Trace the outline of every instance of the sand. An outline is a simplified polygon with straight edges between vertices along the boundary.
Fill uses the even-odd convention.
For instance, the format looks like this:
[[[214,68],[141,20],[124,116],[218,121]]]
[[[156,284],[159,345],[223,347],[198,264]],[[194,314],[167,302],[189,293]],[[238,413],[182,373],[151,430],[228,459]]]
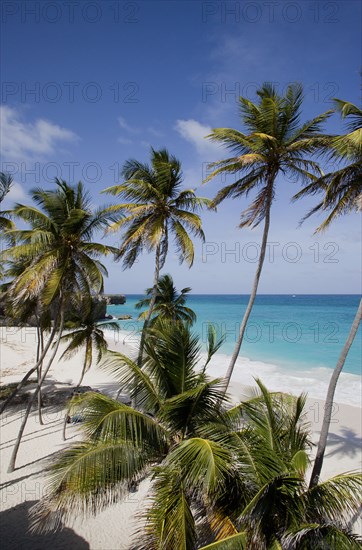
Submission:
[[[35,412],[30,416],[18,455],[16,470],[11,474],[6,473],[13,444],[17,434],[23,411],[5,411],[1,420],[1,479],[0,539],[4,549],[51,550],[71,549],[76,550],[131,550],[134,546],[132,535],[140,530],[140,523],[135,517],[144,507],[149,484],[148,480],[143,481],[136,492],[130,494],[126,501],[111,507],[94,517],[83,520],[77,517],[72,525],[68,525],[60,532],[41,536],[28,534],[28,512],[32,505],[39,500],[46,490],[45,468],[69,442],[73,442],[80,438],[79,427],[70,424],[67,429],[67,441],[63,443],[61,435],[63,420],[63,412],[55,407],[47,407],[44,414],[45,425],[40,425]],[[345,471],[361,470],[362,464],[361,444],[362,440],[362,408],[339,403],[335,406],[322,475],[324,479]],[[0,326],[0,352],[1,384],[17,381],[34,363],[36,343],[36,329],[20,329]],[[47,388],[66,388],[77,383],[80,375],[82,358],[82,353],[65,361],[56,359],[48,377]],[[116,381],[97,367],[92,367],[82,382],[114,396],[119,388]],[[306,387],[310,394],[306,408],[313,435],[313,440],[317,442],[323,414],[324,401],[313,397],[313,388]],[[117,342],[109,337],[109,347],[129,355],[135,354],[135,349],[122,334]],[[233,399],[237,399],[248,391],[240,382],[233,382],[231,389]],[[362,533],[362,522],[358,519],[354,527],[355,532]]]

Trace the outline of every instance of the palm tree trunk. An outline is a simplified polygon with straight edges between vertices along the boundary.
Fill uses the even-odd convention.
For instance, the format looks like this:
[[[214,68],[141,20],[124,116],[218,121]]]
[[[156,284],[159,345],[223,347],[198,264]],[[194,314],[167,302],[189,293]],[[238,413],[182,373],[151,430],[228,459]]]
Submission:
[[[227,391],[236,361],[238,357],[243,340],[248,320],[253,307],[258,287],[264,261],[266,252],[267,242],[270,224],[270,214],[272,199],[272,179],[267,202],[265,218],[263,234],[259,260],[249,300],[241,325],[237,342],[225,377],[225,392]]]
[[[67,421],[69,414],[70,408],[68,405],[64,419],[63,425],[62,436],[63,441],[67,440],[66,439],[66,426],[68,422]],[[87,355],[86,353],[82,370],[81,377],[76,387],[77,388],[79,388],[83,380],[86,371],[87,363]]]
[[[76,388],[80,387],[81,384],[83,380],[87,367],[87,355],[86,353],[84,362],[80,379],[76,387]]]
[[[326,447],[332,412],[333,402],[337,383],[351,346],[358,330],[358,328],[362,318],[362,300],[361,298],[357,312],[351,327],[350,332],[340,355],[336,366],[333,372],[328,388],[324,411],[324,416],[317,451],[309,487],[313,487],[318,484],[320,475],[322,468]]]
[[[37,330],[38,343],[37,348],[37,361],[39,361],[40,356],[43,350],[44,346],[43,347],[42,330],[38,323]],[[40,425],[43,425],[42,413],[41,409],[42,405],[42,395],[41,390],[39,390],[38,397],[38,416]],[[37,370],[37,380],[38,384],[40,383],[42,370],[42,364],[40,364]]]
[[[24,418],[19,430],[16,442],[14,446],[9,465],[8,469],[8,473],[12,473],[15,469],[16,458],[29,415],[36,398],[46,377],[54,359],[58,350],[63,330],[64,324],[64,311],[62,311],[60,320],[59,329],[59,335],[51,357],[45,370],[29,402],[25,413]]]
[[[149,324],[153,311],[157,296],[157,291],[159,279],[160,265],[161,243],[157,244],[156,253],[155,264],[154,279],[150,303],[147,315],[145,319],[144,324],[142,330],[140,344],[139,353],[137,363],[140,368],[142,364],[143,355],[143,351],[145,340],[146,335]]]
[[[19,383],[11,394],[4,402],[0,407],[0,414],[2,414],[5,409],[29,378],[38,368],[42,363],[54,339],[56,333],[58,329],[58,319],[54,319],[54,326],[47,343],[43,350],[39,359],[36,363],[35,366],[30,369]]]

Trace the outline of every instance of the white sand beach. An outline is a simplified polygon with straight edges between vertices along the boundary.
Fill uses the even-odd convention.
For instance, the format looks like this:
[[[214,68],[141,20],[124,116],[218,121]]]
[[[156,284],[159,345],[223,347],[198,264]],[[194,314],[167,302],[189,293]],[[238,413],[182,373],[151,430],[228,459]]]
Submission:
[[[5,412],[1,420],[1,473],[0,486],[1,490],[0,537],[3,548],[10,550],[20,549],[35,550],[53,549],[129,550],[133,548],[132,535],[139,530],[139,523],[136,519],[137,512],[144,509],[149,480],[143,481],[135,493],[131,493],[127,500],[83,521],[77,517],[72,525],[68,525],[60,532],[41,536],[28,533],[28,512],[32,505],[40,499],[46,489],[45,468],[66,445],[80,437],[78,425],[70,425],[67,429],[67,442],[62,442],[63,411],[48,407],[44,411],[44,426],[40,425],[36,413],[31,414],[19,452],[16,470],[11,474],[7,473],[8,462],[21,420],[22,411],[15,412],[11,409]],[[324,479],[342,472],[361,469],[362,463],[361,439],[362,435],[362,402],[359,407],[338,403],[335,407],[322,476]],[[36,345],[36,333],[34,328],[22,328],[0,327],[0,350],[1,384],[17,381],[34,364]],[[55,360],[48,377],[47,388],[66,388],[77,383],[80,376],[82,358],[81,354],[65,361]],[[116,381],[97,367],[93,367],[85,376],[83,384],[105,392],[113,397],[119,388]],[[313,440],[317,442],[323,414],[323,400],[313,397],[313,387],[308,387],[308,380],[305,388],[309,393],[306,409],[312,426]],[[110,338],[109,347],[128,354],[135,353],[132,348],[121,336],[118,343]],[[238,399],[248,390],[238,381],[231,386],[232,399]],[[353,530],[362,533],[361,521],[357,520]],[[299,388],[288,387],[294,393],[299,393]],[[352,402],[356,403],[357,389]],[[287,391],[284,382],[282,390]],[[273,385],[278,386],[276,378]]]

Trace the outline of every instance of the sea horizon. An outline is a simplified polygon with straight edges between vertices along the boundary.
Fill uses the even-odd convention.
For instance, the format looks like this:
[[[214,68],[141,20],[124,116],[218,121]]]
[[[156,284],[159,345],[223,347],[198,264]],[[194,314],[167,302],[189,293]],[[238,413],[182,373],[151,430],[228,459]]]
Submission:
[[[290,292],[288,293],[258,293],[257,296],[361,296],[362,292],[360,293],[297,293]],[[209,293],[191,292],[187,295],[192,296],[199,296],[250,296],[250,294],[238,293]],[[108,292],[104,294],[107,296],[112,295],[133,296],[144,296],[144,293],[126,293]]]

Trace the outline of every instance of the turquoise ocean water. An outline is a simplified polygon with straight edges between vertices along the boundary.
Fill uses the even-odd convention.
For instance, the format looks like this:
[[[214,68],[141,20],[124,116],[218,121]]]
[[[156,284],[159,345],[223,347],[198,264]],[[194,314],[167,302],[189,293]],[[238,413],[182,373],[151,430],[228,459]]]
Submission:
[[[259,295],[256,299],[240,355],[254,361],[263,362],[277,366],[290,373],[308,371],[334,367],[349,332],[360,299],[359,295]],[[227,356],[232,354],[241,321],[249,296],[231,295],[199,295],[193,294],[188,297],[188,305],[197,313],[197,321],[193,328],[201,337],[202,341],[206,342],[207,324],[212,323],[219,334],[225,334],[226,340],[219,353]],[[139,312],[134,306],[142,295],[126,295],[127,301],[124,305],[108,307],[108,313],[116,317],[124,314],[133,315],[131,320],[119,321],[122,331],[126,331],[126,341],[132,343],[141,326],[137,319]],[[361,376],[361,326],[351,349],[343,372]]]

